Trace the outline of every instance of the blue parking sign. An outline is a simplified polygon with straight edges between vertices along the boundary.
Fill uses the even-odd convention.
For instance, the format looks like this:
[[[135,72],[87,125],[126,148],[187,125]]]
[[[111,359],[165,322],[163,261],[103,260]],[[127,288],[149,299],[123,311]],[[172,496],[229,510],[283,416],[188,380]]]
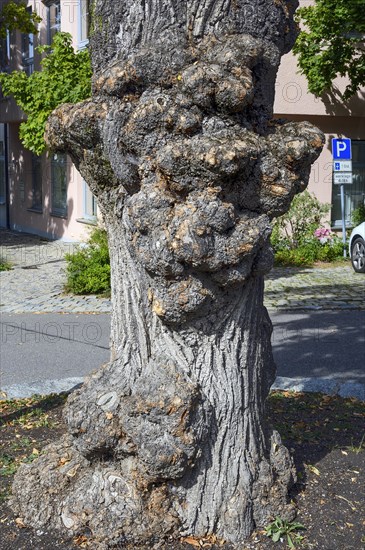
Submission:
[[[347,138],[332,138],[332,151],[334,160],[351,160],[352,156],[351,147],[351,139]]]

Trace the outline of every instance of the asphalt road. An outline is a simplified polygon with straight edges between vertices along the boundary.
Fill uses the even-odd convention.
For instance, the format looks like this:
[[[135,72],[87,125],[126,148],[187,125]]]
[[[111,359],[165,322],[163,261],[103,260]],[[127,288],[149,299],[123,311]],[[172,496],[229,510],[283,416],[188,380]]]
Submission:
[[[9,397],[19,397],[68,389],[81,381],[83,377],[109,359],[110,316],[106,314],[3,314],[1,318],[0,390],[7,392]],[[309,391],[315,390],[359,397],[365,400],[365,310],[312,311],[283,313],[270,311],[274,328],[272,340],[275,360],[278,368],[277,386]]]

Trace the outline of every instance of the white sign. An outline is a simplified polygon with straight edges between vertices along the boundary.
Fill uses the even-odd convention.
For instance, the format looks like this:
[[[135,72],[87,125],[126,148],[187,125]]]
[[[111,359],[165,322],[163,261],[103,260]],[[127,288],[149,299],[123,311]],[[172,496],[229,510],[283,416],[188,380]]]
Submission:
[[[352,176],[352,172],[336,172],[333,174],[334,178],[334,184],[351,184],[353,183]]]
[[[334,161],[333,166],[334,171],[337,172],[352,172],[352,161]]]

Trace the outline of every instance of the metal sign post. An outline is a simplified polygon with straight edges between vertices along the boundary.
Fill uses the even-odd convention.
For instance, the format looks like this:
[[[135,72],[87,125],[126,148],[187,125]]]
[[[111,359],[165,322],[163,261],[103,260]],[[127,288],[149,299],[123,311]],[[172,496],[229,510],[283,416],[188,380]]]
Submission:
[[[333,172],[334,170],[333,178],[334,184],[340,185],[341,199],[342,236],[343,244],[343,253],[345,259],[347,257],[346,234],[345,205],[345,193],[344,184],[353,184],[352,175],[352,160],[351,139],[347,138],[334,138],[332,141],[333,165]]]
[[[345,259],[347,257],[346,236],[346,231],[345,210],[345,195],[344,186],[342,183],[340,187],[341,197],[341,208],[342,226],[342,230],[343,250],[343,255]]]

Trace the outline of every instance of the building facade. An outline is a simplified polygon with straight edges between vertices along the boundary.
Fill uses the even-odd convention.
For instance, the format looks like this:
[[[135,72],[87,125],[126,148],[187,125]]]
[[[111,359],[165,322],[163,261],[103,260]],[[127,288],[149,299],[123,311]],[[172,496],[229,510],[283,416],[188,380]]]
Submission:
[[[48,238],[76,241],[88,236],[87,224],[95,224],[97,217],[97,207],[96,202],[87,185],[67,156],[58,154],[35,156],[23,147],[19,139],[19,127],[24,116],[11,99],[0,97],[0,226],[41,235]],[[277,117],[298,121],[308,120],[323,130],[327,139],[324,150],[312,169],[309,189],[322,201],[332,205],[329,222],[334,229],[341,228],[340,187],[333,183],[333,167],[331,147],[331,137],[347,137],[352,139],[353,159],[353,184],[345,186],[345,210],[347,225],[351,227],[351,214],[354,208],[365,201],[365,88],[345,106],[334,95],[326,100],[318,99],[308,92],[306,79],[298,74],[296,59],[291,53],[283,57],[277,80],[275,111]],[[23,70],[29,74],[39,67],[39,56],[35,49],[37,45],[50,44],[55,33],[61,31],[72,33],[75,50],[87,47],[89,25],[88,0],[29,0],[28,8],[36,11],[42,18],[37,36],[12,33],[2,45],[0,59],[1,70]],[[345,82],[340,79],[336,83],[339,90],[344,90]],[[309,4],[303,0],[301,4]]]
[[[39,157],[24,148],[19,139],[19,125],[25,117],[12,99],[0,97],[0,226],[15,230],[37,234],[48,238],[72,241],[82,240],[88,236],[87,226],[97,222],[97,203],[86,184],[67,155],[46,153]],[[40,57],[36,50],[37,45],[50,44],[55,33],[62,31],[72,34],[74,49],[86,48],[88,41],[88,0],[30,0],[27,8],[37,12],[42,18],[37,35],[22,34],[18,32],[11,33],[2,45],[0,62],[2,71],[24,70],[28,75],[39,68]]]
[[[331,211],[329,221],[333,229],[341,229],[341,212],[340,185],[334,184],[333,171],[332,138],[350,138],[352,146],[353,183],[345,186],[345,211],[346,227],[352,227],[351,214],[354,209],[365,202],[365,89],[360,90],[358,94],[345,104],[341,100],[337,92],[320,99],[309,93],[306,78],[298,73],[297,61],[294,54],[290,53],[282,57],[276,83],[276,94],[274,109],[276,117],[297,121],[308,120],[324,132],[326,140],[322,153],[313,166],[308,190],[317,196],[320,201],[331,205]],[[338,78],[334,83],[335,89],[339,92],[343,92],[346,86],[346,79]]]

